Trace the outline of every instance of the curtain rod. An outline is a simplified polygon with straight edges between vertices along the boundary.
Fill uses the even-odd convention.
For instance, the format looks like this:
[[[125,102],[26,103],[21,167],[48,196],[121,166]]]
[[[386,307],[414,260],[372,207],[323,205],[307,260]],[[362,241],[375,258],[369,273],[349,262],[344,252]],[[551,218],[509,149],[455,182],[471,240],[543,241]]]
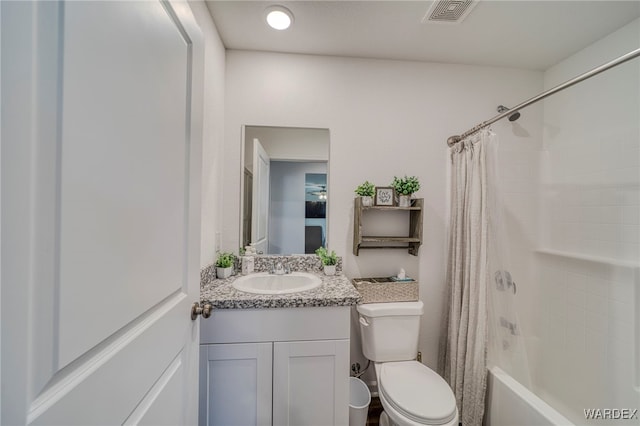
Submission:
[[[607,70],[621,64],[640,56],[640,47],[618,58],[597,67],[540,94],[527,100],[508,110],[490,119],[479,124],[460,135],[450,136],[447,140],[448,147],[451,147],[461,140],[470,135],[475,133],[484,128],[526,107],[558,92],[583,81]]]

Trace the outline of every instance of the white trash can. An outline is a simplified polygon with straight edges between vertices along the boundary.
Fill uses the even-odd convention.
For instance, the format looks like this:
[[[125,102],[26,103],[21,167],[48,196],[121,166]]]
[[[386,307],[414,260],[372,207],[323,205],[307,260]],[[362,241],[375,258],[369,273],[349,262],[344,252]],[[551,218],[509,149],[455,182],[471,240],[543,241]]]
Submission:
[[[368,410],[371,400],[371,394],[366,384],[361,379],[353,377],[350,377],[349,417],[349,426],[366,426]]]

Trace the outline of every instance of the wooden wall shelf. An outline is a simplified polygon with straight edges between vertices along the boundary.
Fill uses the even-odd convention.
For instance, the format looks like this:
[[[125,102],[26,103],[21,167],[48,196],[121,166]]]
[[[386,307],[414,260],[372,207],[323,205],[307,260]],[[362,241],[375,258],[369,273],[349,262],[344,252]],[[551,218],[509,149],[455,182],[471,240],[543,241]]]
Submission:
[[[362,206],[361,198],[357,197],[354,201],[354,222],[353,253],[358,257],[360,249],[403,249],[408,250],[409,254],[417,256],[419,248],[422,243],[422,231],[424,199],[414,199],[411,207],[383,206],[376,206],[366,207]],[[409,211],[409,218],[408,235],[404,236],[378,236],[368,235],[363,231],[362,218],[367,211]]]

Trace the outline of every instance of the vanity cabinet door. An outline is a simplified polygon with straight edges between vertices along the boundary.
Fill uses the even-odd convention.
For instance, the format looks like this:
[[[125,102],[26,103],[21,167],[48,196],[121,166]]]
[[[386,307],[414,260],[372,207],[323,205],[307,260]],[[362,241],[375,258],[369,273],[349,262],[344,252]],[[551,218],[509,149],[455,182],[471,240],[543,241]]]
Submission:
[[[273,379],[274,391],[273,400],[273,424],[280,426],[348,425],[349,375],[349,340],[314,341],[274,342]]]
[[[270,426],[272,417],[272,343],[223,344],[201,345],[200,362],[200,402],[199,425],[244,426],[250,425]]]

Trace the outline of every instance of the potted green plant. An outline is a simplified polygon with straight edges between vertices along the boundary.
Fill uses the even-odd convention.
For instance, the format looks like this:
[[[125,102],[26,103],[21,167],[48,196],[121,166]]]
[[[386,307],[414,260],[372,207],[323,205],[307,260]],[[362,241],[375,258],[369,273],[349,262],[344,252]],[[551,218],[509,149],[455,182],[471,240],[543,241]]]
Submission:
[[[395,191],[398,196],[398,205],[401,207],[409,207],[411,204],[410,196],[420,189],[420,184],[418,178],[414,176],[407,177],[406,174],[403,178],[399,178],[395,175],[390,185],[394,188]]]
[[[357,195],[361,197],[362,206],[369,207],[373,205],[373,197],[375,190],[375,186],[371,183],[367,181],[359,185],[354,191]]]
[[[232,272],[236,257],[233,253],[229,252],[218,252],[216,262],[215,264],[216,268],[216,273],[217,277],[222,279],[227,278],[232,274]]]
[[[338,259],[335,251],[328,252],[325,247],[321,247],[316,250],[316,253],[320,259],[323,266],[324,271],[325,275],[335,275],[336,271],[336,266]]]

